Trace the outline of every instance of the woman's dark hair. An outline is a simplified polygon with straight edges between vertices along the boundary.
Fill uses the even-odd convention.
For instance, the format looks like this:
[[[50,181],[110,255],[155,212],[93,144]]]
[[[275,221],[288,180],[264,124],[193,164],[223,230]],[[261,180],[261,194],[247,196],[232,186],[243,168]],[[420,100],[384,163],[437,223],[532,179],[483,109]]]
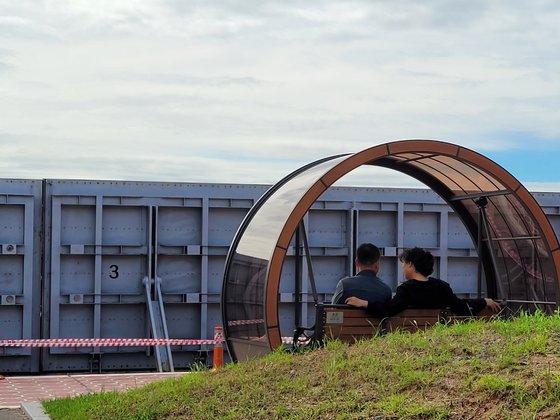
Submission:
[[[399,256],[399,261],[404,262],[411,263],[415,267],[416,271],[423,275],[427,277],[433,272],[434,262],[434,257],[430,252],[425,250],[421,248],[415,247],[416,248],[407,249],[402,252]]]

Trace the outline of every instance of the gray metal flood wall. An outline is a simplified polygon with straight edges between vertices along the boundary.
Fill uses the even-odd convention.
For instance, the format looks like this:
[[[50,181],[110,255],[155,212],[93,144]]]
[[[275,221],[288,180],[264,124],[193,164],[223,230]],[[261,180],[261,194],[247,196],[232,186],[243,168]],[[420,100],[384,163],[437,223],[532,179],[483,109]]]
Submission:
[[[170,338],[212,339],[214,327],[221,324],[220,296],[225,258],[232,239],[244,215],[268,187],[261,185],[201,184],[146,182],[50,180],[38,181],[2,180],[0,186],[0,339],[39,338],[150,338],[150,327],[144,278],[159,277]],[[477,259],[475,247],[459,219],[438,196],[429,190],[332,187],[316,202],[304,220],[308,236],[319,300],[329,300],[339,279],[352,272],[352,254],[357,243],[370,241],[383,248],[385,254],[380,275],[394,289],[401,278],[397,253],[403,247],[422,246],[434,251],[438,261],[435,275],[447,280],[457,293],[466,295],[475,293],[477,281]],[[137,370],[157,368],[152,347],[67,348],[33,349],[0,347],[0,372],[45,372]],[[282,334],[291,337],[295,324],[295,260],[292,246],[283,270],[279,299]],[[188,367],[211,352],[211,345],[173,346],[173,361],[176,369]],[[304,260],[300,310],[303,325],[314,325],[314,312],[308,273]],[[560,193],[537,193],[537,197],[556,230],[560,229]]]
[[[0,180],[0,339],[20,339],[40,336],[40,317],[41,277],[40,262],[42,247],[40,236],[42,231],[41,200],[41,181],[31,180]],[[0,347],[0,372],[37,372],[39,368],[39,349]]]
[[[220,297],[224,262],[229,245],[242,219],[257,198],[267,190],[265,186],[213,185],[136,182],[46,180],[45,193],[45,257],[42,331],[45,337],[56,338],[72,337],[137,338],[150,337],[150,325],[146,305],[145,278],[160,278],[169,338],[212,339],[214,326],[221,325]],[[42,371],[82,370],[155,369],[153,350],[148,347],[103,347],[99,348],[60,348],[44,349],[42,357]],[[211,349],[199,345],[174,348],[173,360],[176,368],[187,367],[201,354]]]

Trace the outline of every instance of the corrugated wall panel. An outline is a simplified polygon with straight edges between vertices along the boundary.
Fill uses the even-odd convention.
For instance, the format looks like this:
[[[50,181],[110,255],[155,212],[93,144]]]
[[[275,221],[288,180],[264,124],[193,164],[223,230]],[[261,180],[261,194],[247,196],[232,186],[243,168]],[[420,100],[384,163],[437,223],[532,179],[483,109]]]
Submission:
[[[397,227],[397,223],[398,213],[395,211],[362,211],[359,212],[359,218],[358,243],[366,242],[370,242],[374,243],[378,246],[384,248],[396,247],[398,242],[397,239],[398,232]]]
[[[433,212],[405,211],[404,220],[404,247],[407,248],[416,246],[430,249],[439,248],[439,214]]]
[[[0,339],[26,339],[38,337],[40,333],[40,306],[41,278],[40,265],[41,249],[40,236],[42,227],[41,210],[41,200],[42,194],[40,181],[26,180],[0,180]],[[0,347],[0,372],[37,372],[39,368],[39,349]]]

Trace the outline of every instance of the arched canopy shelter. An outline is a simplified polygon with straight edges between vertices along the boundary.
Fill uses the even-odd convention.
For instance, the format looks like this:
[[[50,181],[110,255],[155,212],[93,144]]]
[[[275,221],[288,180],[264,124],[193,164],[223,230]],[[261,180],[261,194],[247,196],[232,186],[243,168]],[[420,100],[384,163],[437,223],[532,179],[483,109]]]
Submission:
[[[292,237],[305,214],[325,190],[340,178],[361,165],[374,165],[393,169],[409,175],[424,183],[442,197],[459,216],[478,248],[488,296],[504,300],[538,302],[555,307],[558,303],[558,281],[560,277],[560,249],[555,233],[544,213],[532,195],[511,174],[489,159],[471,150],[449,143],[427,140],[404,140],[378,145],[354,154],[337,155],[314,162],[292,173],[272,187],[252,208],[242,223],[233,242],[226,262],[222,298],[222,307],[226,339],[232,356],[236,360],[267,353],[281,345],[281,337],[278,315],[278,296],[282,266]]]

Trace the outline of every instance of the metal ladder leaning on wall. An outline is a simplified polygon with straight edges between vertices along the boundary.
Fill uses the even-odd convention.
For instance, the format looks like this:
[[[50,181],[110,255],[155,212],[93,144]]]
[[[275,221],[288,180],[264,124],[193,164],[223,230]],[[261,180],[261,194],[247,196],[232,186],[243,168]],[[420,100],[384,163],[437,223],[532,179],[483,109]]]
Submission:
[[[149,319],[153,338],[158,339],[168,339],[169,337],[161,289],[161,278],[157,276],[157,230],[158,206],[149,206],[148,219],[149,226],[148,235],[148,275],[142,279],[146,294],[146,302],[149,314]],[[155,346],[155,353],[157,364],[158,372],[174,372],[171,345],[167,344],[163,346]]]
[[[161,290],[160,285],[162,280],[158,277],[151,279],[146,276],[143,280],[146,293],[146,298],[152,334],[154,339],[169,338]],[[155,346],[155,356],[156,356],[158,372],[173,372],[174,370],[171,348],[169,344],[162,346]],[[154,295],[152,299],[152,285],[154,285]]]

